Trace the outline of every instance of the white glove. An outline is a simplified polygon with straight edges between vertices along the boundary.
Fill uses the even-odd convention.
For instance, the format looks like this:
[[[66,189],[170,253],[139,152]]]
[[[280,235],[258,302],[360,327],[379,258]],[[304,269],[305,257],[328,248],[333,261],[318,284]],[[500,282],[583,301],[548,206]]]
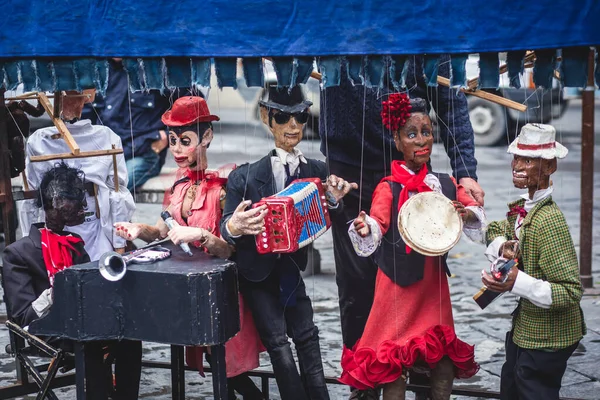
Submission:
[[[53,303],[53,288],[49,288],[44,290],[38,298],[32,302],[32,307],[36,313],[40,318],[46,315]]]

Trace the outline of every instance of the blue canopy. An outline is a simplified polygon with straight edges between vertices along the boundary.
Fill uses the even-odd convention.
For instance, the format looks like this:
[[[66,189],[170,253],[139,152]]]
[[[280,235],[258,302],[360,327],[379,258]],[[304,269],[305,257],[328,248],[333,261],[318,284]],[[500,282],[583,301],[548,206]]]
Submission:
[[[125,57],[134,88],[161,88],[172,86],[207,85],[211,64],[215,64],[220,86],[235,86],[236,57],[244,58],[244,73],[248,85],[262,85],[262,57],[273,57],[281,84],[293,85],[307,80],[315,57],[328,86],[339,83],[340,57],[350,57],[350,64],[365,83],[374,85],[384,69],[396,74],[399,84],[405,55],[428,54],[430,82],[435,84],[437,54],[448,53],[453,55],[454,85],[464,85],[464,62],[468,53],[480,53],[481,77],[498,75],[498,52],[509,51],[513,74],[520,69],[524,50],[536,50],[536,84],[546,86],[555,68],[562,69],[566,85],[584,86],[588,46],[600,44],[600,2],[593,0],[554,0],[512,1],[508,0],[464,1],[407,0],[403,1],[359,0],[330,1],[324,0],[283,1],[247,0],[180,0],[175,2],[162,0],[63,0],[59,1],[15,0],[2,5],[5,17],[0,21],[0,61],[5,85],[10,88],[21,82],[29,89],[52,90],[71,89],[95,86],[102,90],[106,72],[105,57]],[[482,79],[482,86],[494,86],[495,80]],[[557,64],[556,49],[562,49],[562,63]]]

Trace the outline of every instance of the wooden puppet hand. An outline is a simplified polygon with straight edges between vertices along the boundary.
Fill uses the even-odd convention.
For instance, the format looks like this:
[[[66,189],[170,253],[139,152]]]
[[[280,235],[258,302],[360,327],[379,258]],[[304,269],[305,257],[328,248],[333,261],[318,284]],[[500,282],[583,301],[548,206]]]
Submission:
[[[499,253],[502,257],[508,259],[506,260],[510,260],[518,258],[519,254],[519,241],[517,240],[509,240],[504,243],[500,246]]]
[[[493,291],[502,293],[507,292],[512,290],[518,273],[520,272],[515,264],[508,273],[506,281],[502,282],[497,281],[489,274],[485,271],[482,270],[482,283],[489,289]]]
[[[247,200],[240,203],[227,223],[227,227],[231,236],[250,235],[255,235],[261,233],[264,229],[264,219],[268,211],[266,205],[262,205],[256,208],[246,209],[251,203],[251,201]]]
[[[360,211],[359,216],[355,219],[353,224],[359,236],[364,237],[368,236],[371,232],[370,230],[370,226],[366,223],[366,215],[365,211]]]
[[[326,191],[330,192],[333,196],[337,202],[353,189],[358,189],[358,185],[355,183],[350,183],[341,178],[337,177],[338,176],[332,174],[327,178]]]
[[[117,235],[127,240],[131,241],[137,239],[142,231],[142,224],[134,223],[122,222],[114,223],[114,227]]]
[[[205,229],[201,228],[185,226],[176,226],[169,230],[167,235],[175,245],[182,243],[188,243],[196,241],[202,242],[206,240],[205,235],[206,237],[207,232]]]
[[[476,221],[477,219],[476,215],[470,210],[465,208],[465,207],[461,202],[457,201],[452,201],[454,207],[463,221],[467,223]]]

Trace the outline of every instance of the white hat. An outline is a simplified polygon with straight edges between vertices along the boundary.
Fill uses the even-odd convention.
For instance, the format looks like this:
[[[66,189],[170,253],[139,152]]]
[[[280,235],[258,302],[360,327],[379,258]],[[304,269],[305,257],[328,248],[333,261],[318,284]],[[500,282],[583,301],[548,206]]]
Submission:
[[[557,158],[562,159],[567,155],[568,149],[559,143],[555,141],[556,132],[554,127],[550,125],[529,123],[522,127],[520,133],[517,137],[510,145],[506,152],[526,157],[550,159]]]

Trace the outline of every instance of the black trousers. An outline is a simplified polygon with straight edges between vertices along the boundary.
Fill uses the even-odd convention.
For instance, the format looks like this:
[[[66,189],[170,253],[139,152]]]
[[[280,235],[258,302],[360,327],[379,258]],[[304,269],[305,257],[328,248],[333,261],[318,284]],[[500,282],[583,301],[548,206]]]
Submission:
[[[344,197],[344,210],[340,213],[331,213],[334,255],[336,267],[336,281],[338,288],[342,335],[344,345],[351,349],[362,335],[373,303],[377,266],[371,257],[364,258],[356,255],[348,234],[348,222],[356,218],[361,210],[369,213],[374,190],[386,173],[383,169],[379,171],[372,171],[362,170],[362,183],[360,168],[341,163],[330,161],[330,172],[350,182],[356,182],[361,190],[354,190]]]
[[[294,306],[284,306],[280,299],[280,285],[279,268],[276,267],[270,275],[262,282],[250,282],[239,276],[240,290],[252,312],[255,324],[261,339],[269,354],[282,400],[329,399],[323,368],[320,350],[318,330],[313,321],[313,311],[310,299],[307,295],[305,285],[301,277],[295,291],[296,301]],[[296,350],[300,369],[299,373],[294,360],[288,337],[293,340]]]
[[[506,334],[506,359],[501,372],[501,400],[558,400],[562,379],[567,367],[567,361],[577,347],[579,342],[560,350],[552,352],[537,350],[525,349],[518,346],[513,342],[513,335],[512,331]]]

